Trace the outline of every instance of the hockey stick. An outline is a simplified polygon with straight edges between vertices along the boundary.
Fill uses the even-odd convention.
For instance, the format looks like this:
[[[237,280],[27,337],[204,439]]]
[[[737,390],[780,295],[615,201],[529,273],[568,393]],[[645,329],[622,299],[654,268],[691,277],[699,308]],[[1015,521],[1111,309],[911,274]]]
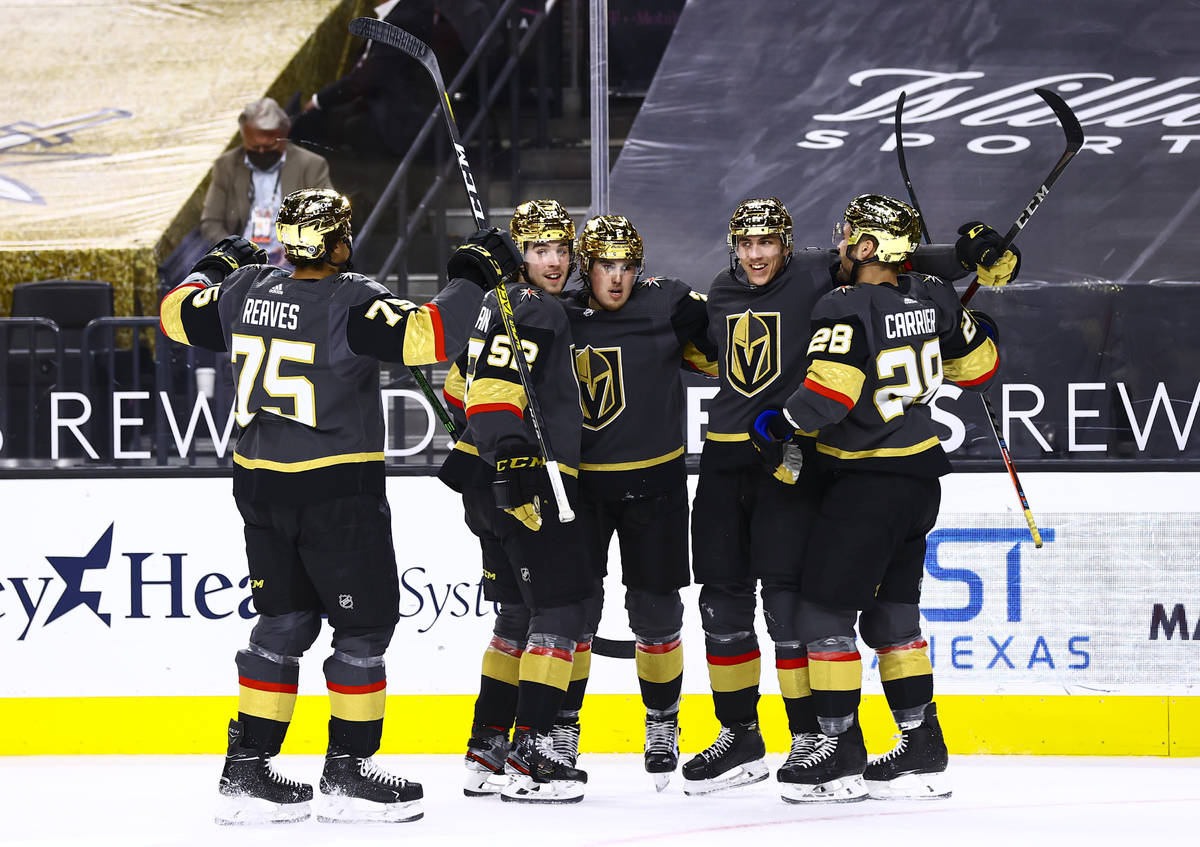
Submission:
[[[984,406],[1003,460],[1020,502],[1035,548],[1043,547],[1043,541],[1002,433],[1002,429],[990,401],[985,393],[979,393]],[[898,162],[912,205],[920,217],[923,237],[927,244],[932,243],[925,218],[920,209],[919,202],[909,176],[903,147],[902,114],[906,93],[902,91],[898,98],[895,115],[895,133]],[[1016,232],[1010,232],[1000,253],[1001,256]],[[970,296],[964,296],[961,302],[964,307]]]
[[[1033,89],[1047,104],[1055,114],[1065,134],[1066,144],[1063,154],[1022,211],[1004,238],[998,252],[1001,256],[1041,205],[1053,185],[1084,143],[1084,134],[1078,120],[1068,105],[1056,94],[1044,88]],[[965,306],[980,287],[977,277],[968,287],[960,301]],[[904,97],[903,91],[897,105],[897,130],[900,122],[900,110]],[[898,134],[897,143],[899,149],[900,139]],[[903,159],[901,155],[901,163],[903,168]]]
[[[378,19],[361,17],[350,21],[349,30],[353,35],[387,44],[417,59],[426,69],[436,85],[442,112],[459,167],[477,229],[486,229],[488,224],[454,117],[447,90],[436,58],[429,46],[401,28]],[[501,318],[513,352],[513,357],[527,400],[529,416],[548,474],[560,522],[566,523],[574,520],[575,515],[566,495],[559,464],[555,458],[544,426],[543,419],[532,385],[532,379],[505,285],[499,285],[494,290],[500,309]]]

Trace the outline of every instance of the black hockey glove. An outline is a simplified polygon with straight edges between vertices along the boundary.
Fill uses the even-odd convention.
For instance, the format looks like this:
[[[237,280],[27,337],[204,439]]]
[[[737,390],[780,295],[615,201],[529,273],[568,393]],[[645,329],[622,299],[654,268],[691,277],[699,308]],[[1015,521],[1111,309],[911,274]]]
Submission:
[[[457,248],[448,261],[447,270],[449,278],[462,278],[472,282],[486,291],[511,280],[518,273],[524,258],[508,233],[493,227],[488,229],[480,229],[468,238],[464,244]]]
[[[766,470],[776,479],[785,484],[791,485],[796,483],[803,464],[803,455],[799,446],[792,442],[797,432],[778,407],[761,411],[748,431],[750,439],[760,456]]]
[[[1010,245],[1001,256],[1000,251],[1004,238],[993,229],[978,220],[962,224],[957,231],[960,237],[955,244],[956,258],[964,269],[975,272],[981,285],[999,287],[1006,284],[1017,276],[1020,266],[1020,251],[1014,246]]]
[[[250,265],[268,263],[268,254],[262,248],[239,236],[228,236],[213,246],[208,253],[199,259],[191,269],[191,273],[201,273],[209,279],[211,284],[219,284],[236,269]]]
[[[497,507],[512,515],[529,529],[536,532],[542,526],[541,501],[542,482],[545,477],[545,461],[531,445],[509,448],[496,457],[496,473],[493,484],[493,494]]]

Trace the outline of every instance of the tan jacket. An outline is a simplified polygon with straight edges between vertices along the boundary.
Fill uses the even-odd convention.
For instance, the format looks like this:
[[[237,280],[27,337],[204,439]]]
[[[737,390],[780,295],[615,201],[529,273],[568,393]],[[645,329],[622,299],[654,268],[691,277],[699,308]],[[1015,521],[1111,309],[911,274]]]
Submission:
[[[201,234],[212,244],[229,235],[240,235],[244,232],[250,213],[251,172],[245,163],[245,149],[239,146],[217,157],[212,170],[212,180],[206,195],[200,221]],[[327,161],[321,156],[289,143],[280,176],[281,197],[302,188],[332,188]]]

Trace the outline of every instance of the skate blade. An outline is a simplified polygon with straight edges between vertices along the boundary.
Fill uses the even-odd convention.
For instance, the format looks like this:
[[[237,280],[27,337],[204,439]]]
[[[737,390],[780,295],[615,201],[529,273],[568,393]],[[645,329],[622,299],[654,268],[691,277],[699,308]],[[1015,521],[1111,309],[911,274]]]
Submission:
[[[538,804],[568,804],[581,802],[584,795],[584,782],[558,780],[547,783],[534,782],[529,776],[518,776],[512,778],[500,793],[502,801],[507,802]]]
[[[509,777],[503,773],[496,773],[490,772],[475,772],[469,773],[464,783],[463,790],[464,795],[468,797],[484,797],[497,796],[509,781]]]
[[[423,817],[423,811],[419,800],[393,803],[382,803],[347,796],[323,794],[317,810],[317,820],[322,823],[397,823],[414,821]]]
[[[683,790],[685,795],[694,796],[700,796],[753,784],[766,780],[769,772],[764,761],[760,760],[743,764],[736,769],[711,779],[693,781],[685,779]]]
[[[308,801],[283,804],[243,795],[236,796],[220,795],[214,822],[221,825],[248,825],[270,823],[295,823],[307,820],[311,814]]]
[[[673,772],[665,772],[663,773],[654,773],[652,774],[656,790],[659,793],[663,792],[667,787],[670,781]]]
[[[927,774],[906,774],[887,781],[866,781],[865,785],[872,798],[886,800],[927,800],[948,798],[953,794],[945,772]]]
[[[840,778],[816,785],[809,785],[790,783],[781,783],[781,796],[784,801],[793,804],[818,803],[844,803],[859,802],[868,799],[868,791],[860,775]]]

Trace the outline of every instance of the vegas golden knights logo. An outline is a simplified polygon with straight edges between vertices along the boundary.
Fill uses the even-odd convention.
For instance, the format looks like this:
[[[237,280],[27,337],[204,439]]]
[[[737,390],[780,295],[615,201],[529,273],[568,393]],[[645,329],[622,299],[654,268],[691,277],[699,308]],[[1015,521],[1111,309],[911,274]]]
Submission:
[[[580,388],[580,395],[583,412],[583,427],[592,430],[600,430],[616,418],[625,409],[625,403],[621,362],[621,347],[595,348],[588,346],[575,352],[575,369]]]
[[[727,316],[727,369],[728,381],[734,389],[748,396],[754,395],[775,380],[780,372],[780,317],[778,312],[755,313],[752,309],[740,314]]]

